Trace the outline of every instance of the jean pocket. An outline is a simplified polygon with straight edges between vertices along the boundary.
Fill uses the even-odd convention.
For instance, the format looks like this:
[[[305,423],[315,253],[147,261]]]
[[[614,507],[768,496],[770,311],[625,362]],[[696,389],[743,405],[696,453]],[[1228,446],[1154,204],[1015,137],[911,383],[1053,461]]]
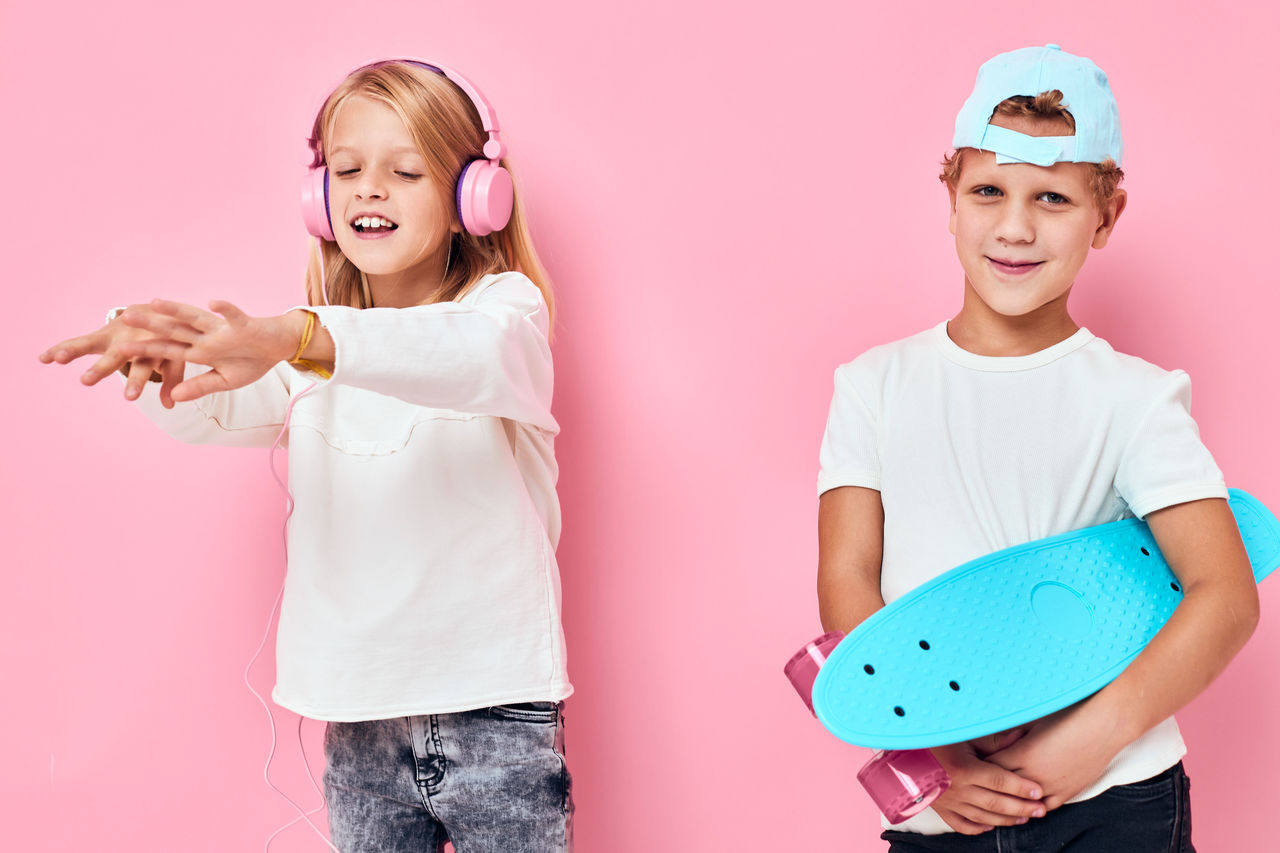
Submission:
[[[489,710],[490,715],[499,718],[538,723],[558,723],[560,708],[559,703],[551,702],[526,702],[491,706]]]

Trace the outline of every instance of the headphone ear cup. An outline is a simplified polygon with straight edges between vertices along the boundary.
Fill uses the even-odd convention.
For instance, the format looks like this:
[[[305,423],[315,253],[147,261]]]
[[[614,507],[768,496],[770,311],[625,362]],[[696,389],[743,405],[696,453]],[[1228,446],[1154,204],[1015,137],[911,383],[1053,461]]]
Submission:
[[[326,168],[322,166],[308,170],[303,179],[301,189],[301,200],[303,221],[309,234],[330,241],[335,239],[329,214],[328,191],[328,173]]]
[[[460,221],[468,233],[477,236],[485,236],[495,231],[500,231],[508,224],[513,210],[514,194],[512,179],[507,169],[490,160],[473,160],[464,167],[457,184],[456,201]]]

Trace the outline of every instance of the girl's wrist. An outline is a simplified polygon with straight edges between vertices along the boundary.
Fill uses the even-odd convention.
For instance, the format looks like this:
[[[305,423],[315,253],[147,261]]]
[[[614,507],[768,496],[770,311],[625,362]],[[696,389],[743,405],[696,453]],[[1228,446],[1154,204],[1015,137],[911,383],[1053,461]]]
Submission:
[[[280,317],[283,328],[280,347],[280,359],[291,363],[304,357],[310,341],[304,339],[308,325],[315,322],[309,319],[314,315],[304,309],[293,309]]]

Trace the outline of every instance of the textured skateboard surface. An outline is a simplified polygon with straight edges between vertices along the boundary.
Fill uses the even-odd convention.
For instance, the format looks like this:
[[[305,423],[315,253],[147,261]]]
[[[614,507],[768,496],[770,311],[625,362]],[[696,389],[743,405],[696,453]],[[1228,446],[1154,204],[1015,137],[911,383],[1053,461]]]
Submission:
[[[1128,519],[1028,543],[966,563],[913,590],[869,618],[838,645],[819,672],[813,691],[814,711],[827,729],[847,742],[873,748],[913,749],[973,739],[1034,720],[1089,696],[1118,676],[1170,617],[1182,598],[1181,589],[1144,521]],[[1258,582],[1280,565],[1280,521],[1248,493],[1231,489],[1230,502]]]

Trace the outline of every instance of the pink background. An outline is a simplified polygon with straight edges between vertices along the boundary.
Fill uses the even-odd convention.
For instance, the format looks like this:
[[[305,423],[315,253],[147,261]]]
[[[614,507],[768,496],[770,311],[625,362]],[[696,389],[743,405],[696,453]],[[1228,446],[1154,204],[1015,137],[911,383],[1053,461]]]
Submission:
[[[1182,5],[1097,2],[1044,7],[994,0],[981,13],[958,4],[802,2],[739,4],[552,2],[434,2],[2,4],[2,237],[10,304],[3,336],[4,460],[3,777],[0,790],[7,848],[17,850],[252,851],[293,815],[258,776],[270,739],[263,713],[240,682],[281,579],[281,499],[261,453],[183,446],[162,437],[122,400],[116,382],[86,391],[73,369],[41,367],[34,355],[54,340],[95,327],[107,307],[160,295],[194,301],[227,297],[253,313],[276,312],[298,301],[305,246],[296,189],[313,111],[328,88],[360,61],[399,53],[432,57],[471,73],[498,107],[562,307],[556,343],[565,536],[560,551],[575,694],[567,708],[582,851],[881,850],[874,810],[852,777],[867,753],[836,741],[808,717],[780,674],[786,656],[818,630],[814,592],[816,456],[835,366],[869,346],[931,325],[957,310],[961,285],[935,169],[979,62],[1002,49],[1051,41],[1094,58],[1110,73],[1124,115],[1131,203],[1111,245],[1088,264],[1073,298],[1077,319],[1124,350],[1193,374],[1201,430],[1231,482],[1280,508],[1280,461],[1275,447],[1276,167],[1280,117],[1270,104],[1277,12],[1263,0],[1217,5],[1210,16]],[[1280,581],[1263,586],[1263,626],[1224,676],[1181,714],[1195,793],[1195,840],[1202,852],[1259,849],[1280,764],[1280,689],[1275,680]],[[286,713],[275,775],[290,792],[313,804]],[[295,827],[271,846],[276,852],[321,850],[316,838]],[[255,685],[271,685],[270,653],[252,671]],[[304,729],[317,759],[319,724]]]

